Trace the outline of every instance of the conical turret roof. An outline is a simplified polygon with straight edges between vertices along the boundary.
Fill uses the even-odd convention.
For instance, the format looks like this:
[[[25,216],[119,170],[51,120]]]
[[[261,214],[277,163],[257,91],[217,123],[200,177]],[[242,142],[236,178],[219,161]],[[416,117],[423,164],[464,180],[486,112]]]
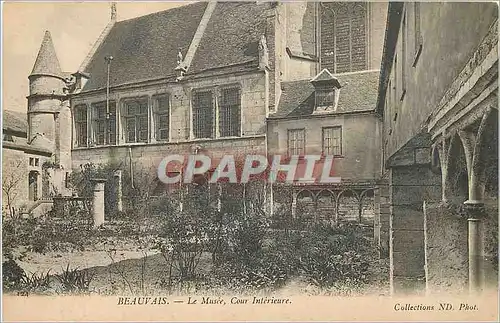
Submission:
[[[44,37],[33,68],[31,75],[42,74],[62,75],[62,72],[60,66],[52,40],[51,35],[49,31],[45,31]]]

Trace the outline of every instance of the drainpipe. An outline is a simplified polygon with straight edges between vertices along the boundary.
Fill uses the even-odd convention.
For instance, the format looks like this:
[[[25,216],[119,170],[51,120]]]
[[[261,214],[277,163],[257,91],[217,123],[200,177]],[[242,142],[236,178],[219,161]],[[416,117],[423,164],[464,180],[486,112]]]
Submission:
[[[107,76],[106,95],[106,119],[109,119],[109,102],[110,84],[110,69],[111,61],[113,60],[113,56],[107,56],[106,55],[105,60],[107,64]]]

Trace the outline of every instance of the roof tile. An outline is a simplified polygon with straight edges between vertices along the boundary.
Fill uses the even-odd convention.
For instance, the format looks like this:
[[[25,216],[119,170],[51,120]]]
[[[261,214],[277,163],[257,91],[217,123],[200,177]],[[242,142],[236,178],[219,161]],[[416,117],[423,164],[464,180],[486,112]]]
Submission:
[[[339,99],[336,110],[330,114],[361,111],[374,110],[376,105],[377,97],[379,71],[368,71],[364,72],[359,72],[333,75],[339,80],[341,87],[339,94]],[[280,100],[277,112],[269,117],[272,119],[297,116],[306,116],[311,115],[314,111],[315,100],[314,93],[314,87],[311,83],[310,79],[296,81],[283,83],[283,91]]]
[[[106,87],[107,77],[107,69],[105,57],[109,55],[113,56],[110,69],[110,85],[112,86],[144,80],[162,78],[176,75],[174,69],[177,65],[177,55],[180,47],[185,54],[189,46],[207,6],[207,2],[199,2],[116,23],[113,27],[88,64],[85,72],[90,74],[90,78],[82,91],[93,90]]]
[[[208,24],[192,62],[188,73],[192,74],[203,70],[240,64],[254,61],[258,64],[259,53],[258,48],[261,36],[265,34],[266,30],[266,15],[267,5],[251,2],[218,2]]]
[[[42,74],[49,74],[56,75],[60,76],[62,74],[59,61],[57,57],[55,49],[52,40],[51,35],[49,31],[45,31],[44,37],[33,68],[31,75]]]
[[[10,110],[3,110],[3,124],[2,126],[4,131],[9,131],[27,133],[28,124],[27,121],[27,114],[19,112]]]

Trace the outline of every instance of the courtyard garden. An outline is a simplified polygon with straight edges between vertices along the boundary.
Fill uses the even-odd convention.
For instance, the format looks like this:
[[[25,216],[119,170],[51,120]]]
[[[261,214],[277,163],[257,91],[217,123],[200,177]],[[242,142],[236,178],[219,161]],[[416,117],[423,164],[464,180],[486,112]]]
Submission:
[[[25,293],[55,295],[66,294],[132,295],[185,294],[204,293],[213,295],[230,293],[245,294],[272,293],[334,295],[388,294],[388,260],[380,258],[372,240],[357,223],[298,223],[290,219],[289,209],[284,208],[271,218],[266,215],[261,185],[256,184],[241,195],[241,188],[222,187],[220,198],[214,199],[214,190],[208,186],[193,184],[182,194],[153,194],[156,187],[148,177],[135,175],[136,181],[130,185],[130,176],[124,175],[124,188],[125,206],[123,212],[109,212],[104,225],[94,229],[88,204],[82,203],[54,209],[43,217],[5,217],[2,230],[3,248],[3,281],[5,293]],[[112,176],[113,168],[88,165],[71,178],[81,197],[89,196],[92,192],[87,180],[97,176]]]

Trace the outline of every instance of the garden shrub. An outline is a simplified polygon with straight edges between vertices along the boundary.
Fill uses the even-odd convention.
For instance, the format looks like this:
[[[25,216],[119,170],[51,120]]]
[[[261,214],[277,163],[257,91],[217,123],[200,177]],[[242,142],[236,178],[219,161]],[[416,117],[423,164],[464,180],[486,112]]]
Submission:
[[[225,263],[217,268],[215,274],[223,280],[230,278],[228,284],[232,288],[279,288],[285,284],[293,278],[303,278],[310,284],[322,288],[327,288],[340,284],[349,284],[353,286],[366,282],[370,262],[375,256],[370,240],[363,236],[362,230],[355,224],[344,224],[337,226],[332,226],[321,224],[306,231],[271,231],[268,247],[254,249],[249,254],[247,249],[239,247],[234,248],[234,254],[230,257],[225,259]],[[240,243],[253,239],[254,235],[246,234],[250,239],[234,240]],[[255,245],[259,245],[258,238]]]
[[[2,263],[2,276],[3,288],[6,290],[10,290],[19,288],[21,286],[22,280],[25,274],[24,270],[18,265],[16,261],[12,259],[8,259],[8,260]]]

